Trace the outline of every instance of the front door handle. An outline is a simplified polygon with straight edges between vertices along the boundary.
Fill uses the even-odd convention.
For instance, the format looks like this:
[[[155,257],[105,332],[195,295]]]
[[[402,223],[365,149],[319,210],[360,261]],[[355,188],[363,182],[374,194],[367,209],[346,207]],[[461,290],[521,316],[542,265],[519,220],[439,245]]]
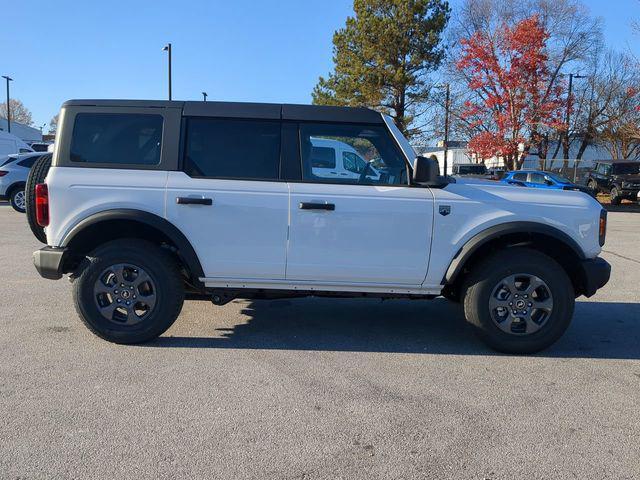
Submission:
[[[211,198],[185,197],[176,197],[176,203],[180,205],[204,205],[211,206],[213,202]]]
[[[335,211],[335,204],[329,203],[321,203],[299,202],[299,209],[304,210],[320,210]]]

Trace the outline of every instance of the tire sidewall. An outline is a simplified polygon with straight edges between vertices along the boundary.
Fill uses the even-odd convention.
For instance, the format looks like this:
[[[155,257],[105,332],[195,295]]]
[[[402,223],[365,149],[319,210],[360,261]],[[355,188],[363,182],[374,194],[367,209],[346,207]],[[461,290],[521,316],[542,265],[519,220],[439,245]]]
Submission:
[[[471,322],[477,328],[477,332],[489,345],[498,350],[508,353],[532,353],[548,347],[558,339],[567,329],[573,315],[575,297],[572,284],[563,269],[551,259],[543,255],[535,255],[541,257],[540,262],[530,261],[519,261],[515,258],[504,261],[503,266],[494,267],[489,275],[475,284],[474,303],[470,308],[477,308],[475,315],[471,315]],[[493,322],[488,304],[490,297],[498,283],[508,276],[520,273],[524,274],[535,275],[544,281],[550,289],[553,300],[553,310],[550,317],[542,328],[533,334],[525,335],[514,335],[504,332]]]
[[[176,285],[175,277],[168,267],[166,255],[162,254],[157,247],[150,245],[150,250],[143,252],[138,249],[123,247],[120,253],[113,252],[110,248],[100,249],[87,259],[81,273],[74,281],[74,295],[78,312],[89,328],[99,336],[107,340],[118,343],[140,343],[157,337],[169,328],[177,316],[171,313],[177,309],[175,303],[179,302],[181,309],[183,298],[181,294],[183,288],[181,284]],[[152,312],[140,322],[132,326],[118,325],[108,320],[100,313],[94,297],[94,287],[100,276],[108,267],[121,263],[126,263],[134,265],[145,270],[152,279],[156,292],[156,303]],[[161,255],[156,255],[155,249]]]
[[[610,194],[611,198],[611,204],[616,205],[620,204],[621,200],[618,188],[617,187],[613,187]]]

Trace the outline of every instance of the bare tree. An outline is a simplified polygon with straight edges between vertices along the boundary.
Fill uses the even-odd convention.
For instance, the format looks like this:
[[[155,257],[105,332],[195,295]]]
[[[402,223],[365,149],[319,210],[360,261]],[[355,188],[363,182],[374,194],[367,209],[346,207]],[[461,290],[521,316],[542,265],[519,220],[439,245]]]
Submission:
[[[58,125],[59,118],[59,114],[55,114],[57,115],[53,116],[49,123],[49,134],[56,134]]]
[[[10,107],[11,121],[19,123],[30,126],[33,124],[31,112],[24,105],[20,100],[16,99],[10,99]],[[6,102],[1,104],[0,105],[0,117],[7,119],[7,106]]]
[[[548,68],[551,73],[545,87],[546,95],[550,97],[557,94],[558,87],[566,90],[566,74],[580,70],[586,65],[602,44],[602,28],[600,20],[591,16],[587,8],[578,0],[464,0],[456,15],[452,18],[450,34],[448,42],[451,46],[447,76],[459,87],[453,89],[452,117],[457,120],[454,124],[455,132],[467,138],[479,133],[478,126],[466,123],[459,113],[471,94],[461,86],[468,83],[468,79],[460,77],[465,74],[452,67],[460,56],[459,40],[479,31],[484,32],[497,32],[505,24],[511,26],[523,19],[537,14],[551,37],[547,41]],[[567,126],[566,130],[555,130],[541,126],[531,132],[532,144],[536,146],[537,153],[540,158],[546,158],[550,139],[561,139],[564,134],[569,140],[573,139],[571,126]],[[568,156],[568,145],[564,154]],[[476,93],[482,98],[482,92]]]

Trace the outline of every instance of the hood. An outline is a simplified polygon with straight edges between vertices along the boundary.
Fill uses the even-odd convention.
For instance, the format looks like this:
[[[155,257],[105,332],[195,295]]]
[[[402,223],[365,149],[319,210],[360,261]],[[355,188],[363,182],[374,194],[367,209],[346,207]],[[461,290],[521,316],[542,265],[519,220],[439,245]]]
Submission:
[[[495,204],[500,203],[513,203],[543,205],[554,207],[597,207],[598,211],[602,208],[598,202],[592,198],[585,189],[542,189],[511,185],[505,182],[467,178],[462,179],[458,177],[455,182],[444,188],[467,198]]]

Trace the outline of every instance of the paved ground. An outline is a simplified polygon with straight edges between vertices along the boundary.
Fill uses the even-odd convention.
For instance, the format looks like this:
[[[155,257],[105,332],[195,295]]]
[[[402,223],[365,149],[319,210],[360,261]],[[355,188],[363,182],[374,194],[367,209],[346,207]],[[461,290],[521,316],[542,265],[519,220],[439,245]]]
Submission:
[[[189,302],[174,327],[160,340],[147,346],[128,347],[112,345],[92,336],[75,317],[68,282],[40,280],[31,264],[31,252],[38,247],[22,216],[0,204],[0,478],[275,478],[308,479],[439,478],[474,479],[555,478],[632,479],[640,476],[640,213],[612,213],[605,256],[614,266],[612,282],[592,300],[580,300],[571,329],[553,349],[533,357],[517,357],[493,354],[473,337],[457,309],[442,301],[427,302],[350,300],[238,301],[221,308],[204,303]]]

